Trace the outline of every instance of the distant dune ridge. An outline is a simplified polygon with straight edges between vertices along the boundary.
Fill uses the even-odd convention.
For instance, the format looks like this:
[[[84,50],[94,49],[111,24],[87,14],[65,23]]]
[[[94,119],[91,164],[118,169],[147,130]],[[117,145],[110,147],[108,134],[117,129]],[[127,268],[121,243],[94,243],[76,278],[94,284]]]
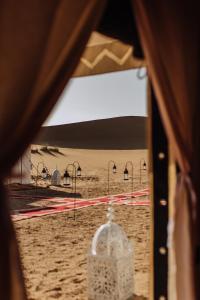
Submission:
[[[117,149],[121,150],[138,149],[147,149],[146,136],[146,117],[134,116],[129,117],[120,117],[90,121],[83,122],[70,124],[58,125],[54,126],[42,127],[40,133],[34,142],[36,144],[59,147],[68,148],[93,149]]]

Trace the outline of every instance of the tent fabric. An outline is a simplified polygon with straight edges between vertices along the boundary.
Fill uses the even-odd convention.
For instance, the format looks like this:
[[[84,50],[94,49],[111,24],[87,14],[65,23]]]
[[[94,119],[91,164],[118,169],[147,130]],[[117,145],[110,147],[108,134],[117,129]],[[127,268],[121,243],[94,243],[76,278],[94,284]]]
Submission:
[[[173,151],[175,160],[180,170],[180,174],[177,179],[174,222],[175,220],[174,238],[176,254],[176,262],[177,268],[176,277],[177,295],[178,299],[199,299],[195,285],[196,265],[196,249],[198,242],[194,233],[197,225],[198,215],[195,219],[195,211],[199,212],[198,208],[199,204],[195,198],[195,192],[198,200],[200,195],[200,188],[198,183],[199,177],[200,155],[200,145],[199,124],[200,120],[198,114],[200,106],[199,97],[199,52],[200,30],[198,24],[200,17],[200,8],[198,2],[191,3],[185,0],[181,2],[172,0],[168,1],[153,0],[149,1],[139,0],[134,0],[133,2],[137,24],[150,76],[158,101],[160,111],[168,138]]]
[[[1,170],[1,174],[5,174],[16,159],[24,150],[26,146],[45,119],[66,83],[73,72],[91,32],[98,20],[98,16],[101,14],[105,1],[90,0],[91,1],[82,0],[77,3],[73,3],[66,0],[42,2],[38,0],[28,2],[24,0],[20,4],[10,1],[1,1],[1,59],[0,63],[1,71],[1,102],[0,121],[0,140],[7,142],[2,144],[0,158],[2,159]],[[17,146],[19,154],[13,155],[13,144]],[[29,132],[29,140],[25,143],[21,143],[22,140],[27,139],[27,132]],[[6,140],[10,133],[12,130],[12,137],[8,140]],[[6,157],[11,157],[8,163]],[[14,99],[18,106],[14,105]],[[45,105],[45,110],[41,108]]]
[[[141,67],[145,65],[143,52],[141,47],[136,24],[131,4],[131,0],[108,0],[103,15],[96,29],[98,32],[93,33],[85,50],[78,66],[73,76],[84,76],[116,71],[124,70]]]
[[[0,163],[1,167],[0,178],[2,183],[37,132],[55,103],[73,72],[78,62],[91,33],[101,16],[106,0],[83,0],[75,1],[67,0],[47,1],[35,0],[25,1],[1,0],[0,5],[0,67],[1,71],[0,108]],[[0,191],[0,299],[9,300],[21,300],[26,299],[26,295],[23,281],[14,229],[10,219],[5,190],[1,183]]]
[[[132,9],[132,5],[131,0],[108,0],[105,8],[104,13],[97,27],[97,31],[111,37],[119,40],[126,44],[134,46],[134,56],[139,59],[143,59],[144,57],[143,50],[141,46],[140,39],[138,32],[134,14]]]
[[[144,60],[140,59],[134,57],[133,52],[134,54],[134,47],[128,44],[123,43],[119,40],[108,37],[97,32],[93,32],[91,37],[82,56],[78,65],[73,75],[75,77],[86,76],[112,72],[137,68],[144,66]]]

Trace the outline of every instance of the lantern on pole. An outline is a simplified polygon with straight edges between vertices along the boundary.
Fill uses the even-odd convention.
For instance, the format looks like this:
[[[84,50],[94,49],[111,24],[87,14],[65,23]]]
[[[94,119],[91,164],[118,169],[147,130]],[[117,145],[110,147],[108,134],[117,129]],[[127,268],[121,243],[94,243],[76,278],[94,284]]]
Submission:
[[[47,171],[45,167],[43,167],[41,174],[42,178],[45,179],[47,178]]]
[[[107,172],[108,172],[107,181],[107,185],[108,183],[107,188],[108,196],[110,193],[110,168],[111,164],[113,165],[112,169],[112,173],[115,174],[116,174],[117,170],[116,163],[112,160],[111,159],[108,163]]]
[[[65,170],[63,177],[63,184],[67,186],[71,185],[71,178],[67,170]]]
[[[128,180],[129,178],[129,173],[127,168],[125,168],[124,171],[124,180]]]

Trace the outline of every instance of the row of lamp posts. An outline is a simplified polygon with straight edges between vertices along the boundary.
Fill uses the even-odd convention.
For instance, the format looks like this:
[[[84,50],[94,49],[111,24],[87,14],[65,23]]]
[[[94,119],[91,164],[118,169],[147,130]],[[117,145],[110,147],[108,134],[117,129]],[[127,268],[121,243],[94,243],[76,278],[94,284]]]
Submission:
[[[76,195],[76,179],[81,176],[81,172],[82,170],[78,161],[74,161],[73,163],[68,164],[64,172],[63,181],[64,185],[68,186],[71,185],[71,180],[72,182],[72,189],[73,187],[73,182],[74,184],[74,191]],[[107,190],[108,196],[110,193],[110,168],[112,165],[112,174],[116,174],[117,170],[116,163],[112,160],[111,159],[108,163],[107,172]],[[129,180],[129,174],[128,167],[130,164],[131,168],[132,190],[133,193],[133,177],[134,167],[132,161],[127,161],[125,165],[124,174],[124,181]],[[49,172],[47,168],[44,163],[45,162],[39,162],[36,169],[37,173],[36,178],[36,187],[39,173],[39,169],[40,165],[42,165],[41,178],[46,179],[49,174]],[[142,182],[142,171],[146,171],[147,169],[146,161],[142,158],[140,161],[140,185]],[[69,172],[69,168],[72,168],[72,176],[70,176]]]
[[[81,172],[82,170],[78,161],[74,161],[73,163],[68,164],[64,172],[63,181],[64,185],[68,186],[71,185],[71,179],[72,181],[72,188],[73,186],[73,179],[74,181],[74,190],[76,194],[76,178],[81,176]],[[44,180],[48,177],[49,173],[48,169],[45,165],[42,161],[37,164],[36,171],[37,172],[36,179],[36,187],[39,173],[39,168],[41,164],[42,166],[41,176]],[[107,171],[108,169],[108,175],[107,180],[108,184],[107,189],[109,195],[110,192],[110,168],[112,164],[112,172],[114,175],[117,171],[116,163],[112,160],[111,159],[108,163]],[[132,161],[127,161],[125,165],[124,174],[124,180],[129,180],[129,176],[128,165],[132,166],[131,167],[131,177],[133,181],[133,177],[134,167]],[[146,161],[142,158],[140,161],[140,185],[142,182],[142,171],[146,171],[147,169]],[[69,173],[69,168],[72,167],[72,178]],[[133,188],[133,182],[132,184],[132,190]]]
[[[72,184],[72,190],[74,187],[74,218],[75,220],[76,202],[76,183],[77,177],[80,177],[81,175],[81,170],[82,172],[80,165],[78,161],[74,161],[73,163],[67,165],[67,166],[64,172],[63,181],[64,185],[68,186]],[[45,165],[42,161],[38,163],[36,169],[36,189],[37,191],[38,183],[38,177],[40,173],[43,180],[47,179],[48,175],[50,175],[48,169]],[[72,176],[70,176],[69,171],[70,168],[72,168]],[[40,172],[40,167],[42,168]],[[33,164],[32,166],[34,166]]]
[[[73,178],[75,181],[74,185],[75,189],[75,193],[76,191],[76,177],[80,177],[81,175],[81,170],[82,172],[80,165],[78,161],[76,161],[71,164],[68,164],[64,172],[63,181],[65,186],[66,185],[71,185],[71,178],[72,180],[72,186],[73,184]],[[38,179],[40,173],[42,178],[43,179],[47,179],[48,176],[50,176],[48,169],[45,165],[42,161],[38,163],[36,168],[36,185],[37,187],[37,183]],[[72,167],[73,169],[72,173],[72,177],[70,176],[68,171],[69,167]],[[42,169],[40,172],[39,170],[41,164],[42,165]],[[32,167],[34,166],[33,164]]]
[[[125,181],[129,180],[129,172],[128,167],[130,164],[131,170],[131,190],[133,194],[133,185],[134,171],[134,167],[132,161],[127,161],[125,165],[124,174],[124,179]],[[107,190],[108,196],[110,193],[110,168],[112,165],[112,173],[115,174],[116,174],[117,170],[116,163],[112,160],[111,159],[108,163],[108,171],[107,184],[108,182]],[[146,161],[142,158],[140,161],[140,184],[142,184],[142,171],[146,171],[147,170],[147,166]]]
[[[76,216],[75,210],[76,212],[76,183],[77,177],[81,177],[81,172],[82,170],[78,161],[74,161],[73,163],[68,164],[64,172],[63,179],[63,184],[67,186],[72,185],[72,190],[74,186],[74,221]],[[129,175],[129,164],[131,168],[131,190],[133,194],[133,185],[134,171],[134,167],[132,161],[127,161],[125,165],[124,172],[124,181],[129,180],[130,176]],[[110,194],[110,171],[112,165],[112,173],[116,175],[117,169],[117,167],[115,161],[111,160],[109,162],[108,160],[107,173],[107,192],[109,196]],[[44,179],[48,178],[49,172],[47,168],[44,163],[45,162],[39,162],[37,165],[36,169],[37,173],[36,178],[36,190],[37,188],[37,184],[39,172],[39,168],[42,164],[41,177]],[[142,158],[140,161],[140,184],[142,184],[142,171],[146,171],[147,169],[147,165],[145,159]],[[72,176],[70,176],[69,172],[71,167],[72,171]]]

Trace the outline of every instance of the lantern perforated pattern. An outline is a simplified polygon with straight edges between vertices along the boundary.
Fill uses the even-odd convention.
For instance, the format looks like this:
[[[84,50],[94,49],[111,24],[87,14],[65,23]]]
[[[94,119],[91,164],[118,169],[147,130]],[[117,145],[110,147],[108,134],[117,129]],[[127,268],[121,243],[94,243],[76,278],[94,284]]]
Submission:
[[[60,173],[57,169],[53,171],[51,180],[51,184],[54,185],[60,185],[61,183],[61,174]]]
[[[131,245],[126,236],[122,228],[117,223],[109,222],[100,227],[96,232],[92,241],[92,245],[88,257],[88,294],[90,300],[123,300],[132,299],[133,293],[133,251]]]

